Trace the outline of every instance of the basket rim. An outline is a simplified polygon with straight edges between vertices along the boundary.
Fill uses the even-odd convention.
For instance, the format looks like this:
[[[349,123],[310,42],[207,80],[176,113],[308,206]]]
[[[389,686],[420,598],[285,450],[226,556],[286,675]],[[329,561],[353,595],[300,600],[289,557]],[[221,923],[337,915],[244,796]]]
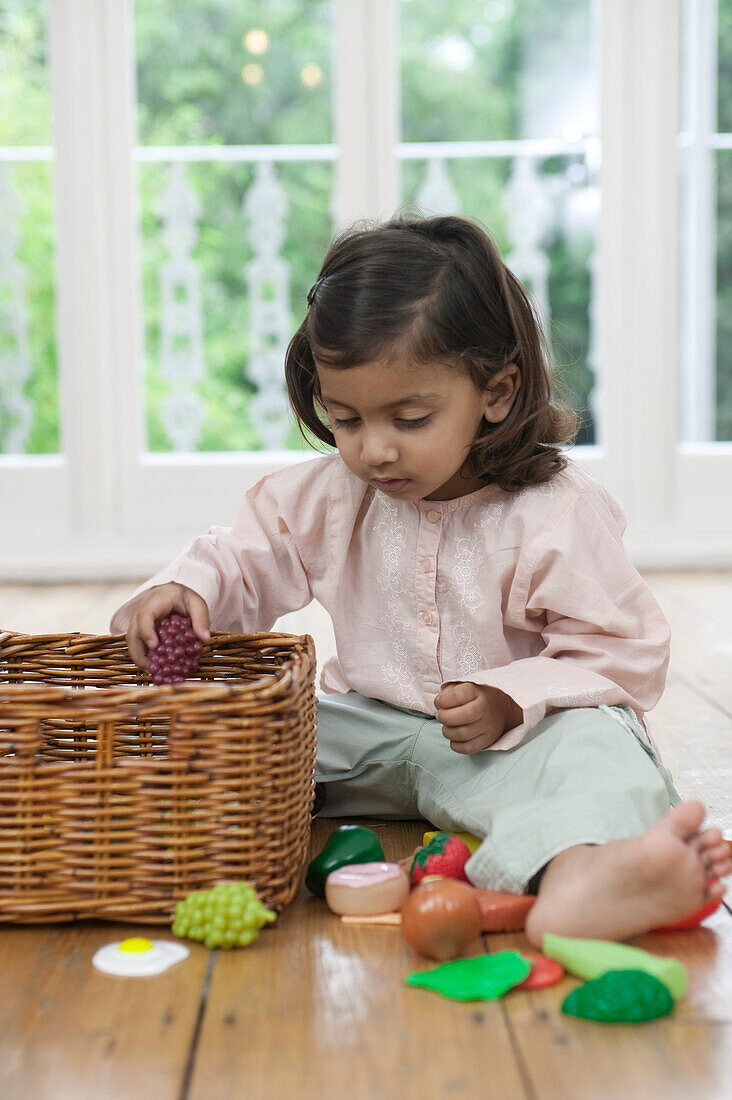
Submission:
[[[84,652],[87,646],[80,643],[115,643],[126,647],[124,634],[99,634],[70,631],[30,634],[16,631],[0,629],[0,657],[20,644],[61,643],[66,642],[67,647],[73,638],[77,643],[70,648],[71,652]],[[291,642],[312,643],[312,636],[308,634],[297,634],[286,632],[266,632],[262,631],[240,632],[211,630],[209,647],[215,640],[229,644],[247,642],[258,640],[261,649],[268,644],[273,644]],[[56,644],[55,651],[62,652],[67,651]]]
[[[294,648],[281,665],[258,677],[247,681],[189,679],[180,683],[160,685],[140,683],[105,686],[82,685],[78,687],[56,686],[49,682],[0,682],[0,704],[7,706],[40,702],[66,706],[89,713],[124,707],[139,716],[140,711],[169,710],[193,700],[197,703],[231,702],[246,699],[254,704],[260,697],[278,695],[285,689],[306,679],[315,660],[314,642],[310,635],[256,632],[238,634],[213,631],[211,635],[211,649],[221,639],[228,645],[256,639],[261,649],[289,642],[301,644],[300,650]],[[0,632],[0,662],[4,656],[16,657],[18,642],[38,644],[67,639],[101,642],[120,642],[125,635],[104,635],[82,634],[78,632],[48,635],[23,635],[12,632]],[[69,651],[59,646],[51,652],[60,656]]]

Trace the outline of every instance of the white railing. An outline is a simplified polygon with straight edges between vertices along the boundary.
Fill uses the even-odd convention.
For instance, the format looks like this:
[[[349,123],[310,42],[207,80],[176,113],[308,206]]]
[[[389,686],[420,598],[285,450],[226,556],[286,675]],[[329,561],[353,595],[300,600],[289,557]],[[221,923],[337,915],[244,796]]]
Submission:
[[[137,163],[164,163],[170,166],[167,186],[156,206],[167,254],[158,271],[160,290],[160,370],[170,389],[162,408],[162,422],[175,453],[191,453],[199,447],[204,408],[197,388],[206,371],[204,329],[199,266],[193,256],[199,233],[200,204],[184,169],[190,163],[253,163],[256,167],[254,181],[242,199],[242,215],[247,219],[254,258],[246,265],[251,351],[245,372],[257,385],[253,417],[265,450],[282,450],[289,427],[289,411],[281,366],[291,333],[292,306],[289,282],[289,264],[282,254],[290,205],[276,172],[277,163],[337,160],[336,145],[139,147],[132,154]],[[425,178],[417,194],[417,206],[427,213],[461,213],[459,194],[450,177],[449,162],[460,159],[511,159],[511,177],[504,194],[510,247],[506,262],[531,288],[548,326],[551,316],[548,292],[549,257],[541,244],[561,217],[565,234],[595,236],[600,193],[595,179],[599,165],[598,140],[590,138],[581,141],[535,140],[420,143],[400,143],[396,150],[397,159],[425,161]],[[578,224],[569,199],[579,188],[565,177],[542,178],[539,167],[545,158],[566,155],[585,157],[587,192],[593,200],[583,204],[582,222],[591,210],[592,224]],[[20,408],[29,371],[26,340],[24,369],[0,359],[0,392],[13,409]],[[17,213],[9,200],[0,206],[0,256],[17,244]],[[3,265],[13,275],[12,296],[16,329],[23,315],[25,287],[18,265]],[[51,149],[0,150],[0,161],[52,160]],[[592,323],[597,311],[591,306],[591,361],[597,363],[596,338]],[[22,437],[17,433],[6,436],[22,451]]]

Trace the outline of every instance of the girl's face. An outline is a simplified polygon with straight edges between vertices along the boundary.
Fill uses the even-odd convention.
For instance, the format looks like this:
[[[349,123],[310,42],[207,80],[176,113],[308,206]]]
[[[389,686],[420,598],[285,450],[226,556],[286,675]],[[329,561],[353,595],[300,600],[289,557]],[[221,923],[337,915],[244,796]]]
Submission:
[[[483,418],[496,422],[506,417],[518,388],[518,368],[511,365],[493,380],[491,391],[481,392],[468,377],[439,363],[417,366],[399,359],[377,360],[344,370],[315,363],[322,399],[339,453],[352,472],[388,495],[406,500],[447,500],[473,492],[485,484],[476,478],[460,478],[460,473]]]

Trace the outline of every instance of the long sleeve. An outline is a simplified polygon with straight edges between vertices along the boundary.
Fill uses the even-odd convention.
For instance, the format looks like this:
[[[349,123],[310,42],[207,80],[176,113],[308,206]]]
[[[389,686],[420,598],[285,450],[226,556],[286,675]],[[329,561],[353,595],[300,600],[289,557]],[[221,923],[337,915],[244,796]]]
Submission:
[[[614,512],[604,491],[583,492],[570,503],[537,550],[521,556],[506,608],[505,626],[539,631],[545,647],[538,655],[516,660],[502,667],[479,671],[468,678],[475,683],[494,686],[510,696],[523,710],[524,721],[493,744],[495,749],[510,749],[547,714],[561,708],[604,705],[630,705],[640,716],[656,704],[664,690],[670,650],[670,627],[652,593],[631,562],[621,540],[626,523],[619,508]]]
[[[207,602],[212,629],[268,632],[279,616],[306,606],[313,597],[311,578],[322,575],[327,565],[331,518],[330,493],[332,466],[328,458],[298,464],[263,477],[244,497],[232,528],[212,527],[205,535],[192,539],[173,562],[142,585],[112,617],[110,628],[112,633],[125,633],[140,597],[152,587],[175,581],[197,592]]]

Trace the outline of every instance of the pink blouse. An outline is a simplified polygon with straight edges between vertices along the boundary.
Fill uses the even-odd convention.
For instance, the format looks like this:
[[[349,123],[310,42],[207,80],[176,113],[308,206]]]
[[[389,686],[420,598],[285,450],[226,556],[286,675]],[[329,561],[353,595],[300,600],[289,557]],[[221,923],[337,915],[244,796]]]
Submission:
[[[208,605],[213,630],[269,631],[279,617],[318,600],[332,617],[337,653],[322,669],[320,688],[327,693],[358,693],[435,716],[434,699],[444,682],[465,681],[494,686],[509,695],[523,711],[524,722],[504,734],[492,748],[509,749],[545,716],[561,708],[621,704],[630,705],[640,718],[657,703],[665,686],[671,630],[652,593],[631,562],[621,540],[627,524],[622,510],[608,492],[574,461],[545,484],[510,494],[493,485],[453,500],[410,502],[392,498],[353,475],[336,452],[268,474],[246,493],[232,527],[215,527],[191,541],[171,564],[142,585],[111,619],[111,632],[126,633],[137,597],[153,586],[174,580],[198,592]]]

